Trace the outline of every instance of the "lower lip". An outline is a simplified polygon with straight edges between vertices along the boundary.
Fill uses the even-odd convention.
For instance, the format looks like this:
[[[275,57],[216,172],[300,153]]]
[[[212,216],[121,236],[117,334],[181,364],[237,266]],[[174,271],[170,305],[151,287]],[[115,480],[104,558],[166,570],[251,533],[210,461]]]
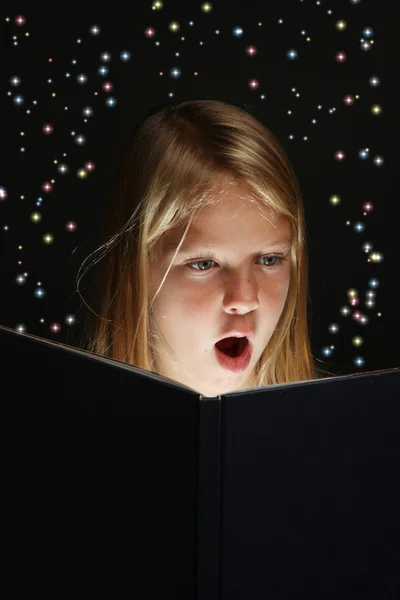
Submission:
[[[217,359],[219,363],[223,368],[232,373],[238,373],[242,372],[247,368],[249,364],[251,359],[252,351],[251,343],[248,343],[245,349],[241,355],[237,357],[231,357],[227,355],[222,352],[215,346],[214,347]]]

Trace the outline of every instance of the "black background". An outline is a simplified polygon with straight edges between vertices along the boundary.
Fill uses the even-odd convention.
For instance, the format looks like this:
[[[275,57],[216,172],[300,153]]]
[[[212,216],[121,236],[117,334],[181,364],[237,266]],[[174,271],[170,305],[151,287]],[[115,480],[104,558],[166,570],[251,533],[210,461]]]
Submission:
[[[141,0],[131,4],[105,3],[102,9],[94,4],[2,3],[0,9],[2,57],[0,71],[2,155],[0,185],[7,189],[8,198],[0,204],[0,262],[1,276],[0,323],[12,328],[23,325],[28,333],[82,347],[81,297],[76,292],[76,273],[83,259],[101,243],[99,227],[107,199],[119,150],[131,127],[153,106],[170,101],[210,98],[245,106],[276,135],[287,152],[299,179],[306,212],[310,273],[310,319],[313,355],[331,372],[342,374],[394,367],[400,365],[398,279],[400,274],[398,187],[398,51],[396,45],[395,18],[389,5],[371,0],[320,2],[286,0],[262,2],[235,1],[213,2],[211,14],[201,12],[201,2],[166,2],[161,11],[152,11],[152,3]],[[371,277],[379,279],[375,307],[369,308],[363,304]],[[366,326],[340,314],[340,308],[346,305],[368,316]],[[384,262],[368,264],[362,243],[370,242],[374,251],[383,253]],[[363,28],[372,27],[374,44],[370,51],[360,49]],[[82,181],[75,173],[90,160],[96,169]],[[355,309],[348,304],[347,290],[357,288],[360,302]],[[342,102],[346,94],[361,95],[350,108]],[[56,179],[52,193],[42,193],[42,183]],[[364,218],[362,204],[371,201],[375,209]],[[293,47],[299,52],[297,60],[289,61],[285,53]],[[43,299],[34,296],[38,281],[47,292]],[[54,161],[69,165],[69,172],[61,176]],[[13,22],[18,13],[25,16],[27,23],[20,28]],[[342,163],[333,158],[336,150],[345,150],[347,157]],[[52,123],[55,133],[47,136],[42,133],[43,124]],[[83,107],[92,106],[94,113],[84,124]],[[341,196],[341,204],[333,208],[328,199],[334,194]],[[86,137],[83,147],[74,142],[73,131]],[[380,116],[371,115],[370,108],[377,103],[384,109]],[[26,99],[22,106],[16,106],[11,99],[19,93]],[[347,21],[347,28],[340,33],[334,26],[339,19]],[[251,45],[257,46],[257,55],[251,59],[244,50]],[[339,50],[347,53],[347,60],[341,64],[334,59]],[[50,231],[55,243],[46,246],[41,237]],[[370,148],[369,159],[361,160],[357,153],[363,148]],[[173,21],[180,22],[180,32],[172,33],[167,27]],[[132,54],[129,62],[120,61],[119,54],[126,49]],[[29,216],[36,211],[42,214],[41,222],[34,225]],[[333,344],[335,348],[331,357],[322,356],[322,349]],[[22,78],[21,86],[13,87],[9,81],[14,74]],[[374,75],[380,78],[380,86],[372,88],[367,80]],[[90,283],[90,273],[81,283],[83,298]],[[365,340],[359,349],[351,343],[356,334]],[[248,82],[254,78],[261,82],[258,90],[249,89]],[[363,221],[366,230],[356,234],[352,225]],[[77,222],[76,232],[65,231],[68,220]],[[28,272],[25,285],[16,284],[16,276]],[[75,79],[82,72],[88,76],[87,84],[81,85]],[[108,80],[115,88],[108,94],[100,86]],[[172,68],[179,67],[182,73],[176,80],[169,75]],[[373,156],[384,156],[384,166],[373,165]],[[143,32],[151,25],[157,34],[148,39]],[[118,102],[112,109],[104,103],[108,95]],[[327,328],[334,322],[341,328],[335,336]],[[89,34],[92,24],[102,29],[97,37]],[[65,317],[76,314],[76,325],[67,325]],[[101,63],[101,53],[110,52],[111,62]],[[110,68],[104,77],[97,72],[102,63]],[[245,32],[236,38],[231,30],[239,25]],[[49,326],[57,322],[62,328],[55,334]],[[353,360],[360,355],[365,361],[358,367]],[[39,197],[44,198],[41,207],[34,204]],[[297,99],[293,87],[301,94]]]

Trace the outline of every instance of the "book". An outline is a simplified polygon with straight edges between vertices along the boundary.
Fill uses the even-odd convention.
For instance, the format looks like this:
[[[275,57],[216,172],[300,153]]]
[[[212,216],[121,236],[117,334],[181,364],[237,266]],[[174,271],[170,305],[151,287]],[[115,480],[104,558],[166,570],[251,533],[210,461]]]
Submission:
[[[0,355],[2,390],[2,449],[1,575],[102,576],[106,573],[127,582],[132,597],[145,598],[167,597],[203,600],[293,598],[307,594],[308,598],[396,598],[400,587],[400,368],[389,369],[236,391],[209,399],[178,382],[125,363],[5,327],[0,327]]]

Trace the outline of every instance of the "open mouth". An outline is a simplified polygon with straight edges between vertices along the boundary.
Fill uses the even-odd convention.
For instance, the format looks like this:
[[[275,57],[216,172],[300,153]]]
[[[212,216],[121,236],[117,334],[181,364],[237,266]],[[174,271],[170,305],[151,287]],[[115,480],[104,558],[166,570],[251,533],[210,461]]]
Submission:
[[[248,341],[246,337],[237,338],[235,337],[228,337],[221,340],[215,344],[220,351],[226,355],[235,358],[241,356],[248,344]]]

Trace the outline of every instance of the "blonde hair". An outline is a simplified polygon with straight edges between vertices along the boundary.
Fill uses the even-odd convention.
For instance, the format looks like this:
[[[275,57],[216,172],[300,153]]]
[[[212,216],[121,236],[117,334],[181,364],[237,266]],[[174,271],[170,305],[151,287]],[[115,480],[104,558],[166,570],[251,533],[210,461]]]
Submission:
[[[323,372],[318,370],[311,352],[307,319],[308,269],[303,204],[297,180],[286,154],[271,132],[243,108],[213,100],[190,100],[177,105],[167,104],[152,111],[136,125],[127,140],[117,166],[116,176],[106,219],[106,241],[83,261],[77,276],[78,284],[87,271],[101,261],[100,269],[92,285],[91,296],[96,308],[88,321],[88,350],[157,373],[155,360],[156,328],[152,311],[153,304],[168,274],[169,267],[154,297],[150,299],[150,269],[156,243],[171,228],[184,226],[183,242],[194,218],[202,207],[218,202],[212,189],[228,176],[247,185],[254,193],[250,200],[275,215],[283,215],[290,220],[292,237],[290,283],[285,305],[275,330],[256,367],[256,386],[260,386],[319,378]]]

